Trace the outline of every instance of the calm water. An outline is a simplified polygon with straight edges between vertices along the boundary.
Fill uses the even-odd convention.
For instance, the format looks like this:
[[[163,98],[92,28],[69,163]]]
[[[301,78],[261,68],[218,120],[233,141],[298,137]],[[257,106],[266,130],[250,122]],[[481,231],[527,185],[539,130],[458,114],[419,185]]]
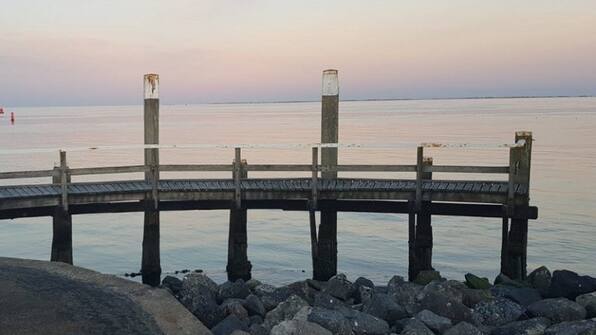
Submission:
[[[340,141],[346,143],[458,142],[477,143],[511,143],[516,130],[532,130],[535,138],[532,166],[531,202],[539,208],[539,219],[530,223],[528,259],[530,269],[543,264],[553,269],[564,268],[595,275],[596,235],[596,98],[563,98],[559,99],[523,99],[345,102],[340,105]],[[161,142],[165,144],[205,143],[311,143],[320,140],[320,103],[293,103],[289,104],[258,104],[161,106]],[[11,127],[7,116],[0,118],[0,145],[5,148],[69,147],[142,143],[142,106],[15,108],[17,123]],[[377,282],[384,282],[394,274],[407,274],[407,216],[401,215],[340,213],[338,218],[339,270],[352,276],[365,275]],[[307,212],[249,211],[249,255],[256,278],[279,284],[310,276],[311,262]],[[162,270],[166,272],[187,268],[201,268],[221,282],[225,277],[228,213],[224,211],[163,212],[161,231]],[[121,274],[140,269],[143,213],[76,215],[73,220],[74,264],[108,273]],[[445,275],[455,279],[469,271],[492,277],[499,271],[501,219],[437,217],[433,218],[435,235],[434,266]],[[0,256],[49,259],[51,240],[51,218],[30,218],[0,221]],[[507,165],[507,149],[433,149],[428,152],[438,164]],[[414,147],[391,150],[353,149],[340,151],[340,163],[415,164],[415,151]],[[100,151],[68,153],[70,167],[142,164],[141,150]],[[233,157],[233,150],[178,150],[162,150],[161,163],[230,163]],[[51,168],[59,158],[57,153],[0,155],[0,171]],[[250,163],[310,163],[310,150],[279,150],[247,149],[242,152]],[[502,178],[484,175],[478,178]],[[112,179],[131,177],[119,175]],[[407,177],[395,174],[386,176]]]

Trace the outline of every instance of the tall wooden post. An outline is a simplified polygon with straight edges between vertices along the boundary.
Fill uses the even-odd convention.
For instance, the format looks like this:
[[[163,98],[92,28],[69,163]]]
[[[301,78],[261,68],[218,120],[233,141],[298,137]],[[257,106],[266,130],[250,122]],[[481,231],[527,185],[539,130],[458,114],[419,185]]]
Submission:
[[[333,210],[322,210],[320,216],[320,221],[317,245],[317,256],[313,276],[314,280],[327,280],[337,273],[337,211]],[[338,131],[339,125],[338,121],[339,93],[338,70],[323,70],[322,87],[322,112],[321,135],[321,143],[338,143]],[[326,167],[333,168],[338,164],[338,148],[322,148],[321,153],[321,165]],[[325,171],[320,174],[323,179],[333,179],[337,178],[337,171]]]
[[[430,201],[421,201],[417,216],[415,239],[414,245],[416,264],[416,270],[414,274],[414,280],[420,271],[433,269],[432,264],[432,258],[433,238],[430,208]],[[432,172],[424,170],[426,168],[433,165],[433,161],[432,157],[424,157],[422,163],[423,168],[421,178],[423,180],[432,180]]]
[[[155,286],[159,285],[161,273],[160,260],[160,215],[157,207],[158,201],[156,191],[147,193],[145,200],[143,244],[142,245],[142,265],[141,270],[143,283]],[[144,144],[159,144],[159,76],[156,74],[148,74],[144,76]],[[145,165],[146,169],[145,176],[145,181],[151,185],[154,191],[159,181],[159,150],[156,148],[146,148],[144,151]]]
[[[510,175],[509,192],[510,202],[508,206],[507,215],[510,219],[510,225],[508,233],[502,235],[507,236],[507,241],[503,243],[503,247],[506,248],[506,252],[501,253],[507,258],[501,261],[502,267],[501,272],[514,279],[521,280],[525,279],[527,274],[527,250],[528,218],[523,219],[513,218],[515,214],[516,209],[521,209],[525,214],[529,205],[530,171],[531,163],[532,137],[532,132],[521,131],[515,133],[515,143],[523,139],[526,143],[520,147],[515,147],[510,149]],[[515,192],[516,187],[527,191],[522,194]],[[504,218],[503,228],[507,229]]]
[[[72,247],[72,216],[68,208],[68,185],[70,182],[70,177],[66,160],[66,152],[60,150],[60,167],[54,169],[53,180],[53,184],[59,184],[62,190],[61,205],[55,208],[53,216],[53,233],[51,255],[51,261],[73,264]]]
[[[247,210],[240,208],[233,208],[230,210],[229,223],[228,253],[228,260],[226,269],[228,280],[233,282],[239,279],[247,280],[251,279],[251,275],[252,263],[248,260],[247,251]],[[247,168],[247,162],[239,157],[239,150],[236,150],[238,154],[233,163],[235,168],[233,174],[235,181],[238,173],[238,179],[245,179],[248,177]]]

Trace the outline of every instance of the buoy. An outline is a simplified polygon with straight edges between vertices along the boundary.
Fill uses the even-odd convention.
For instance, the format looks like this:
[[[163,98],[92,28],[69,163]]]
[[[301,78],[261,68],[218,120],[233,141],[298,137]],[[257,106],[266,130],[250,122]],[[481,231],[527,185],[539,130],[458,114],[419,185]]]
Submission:
[[[15,116],[14,112],[11,112],[11,124],[14,124],[15,120]]]

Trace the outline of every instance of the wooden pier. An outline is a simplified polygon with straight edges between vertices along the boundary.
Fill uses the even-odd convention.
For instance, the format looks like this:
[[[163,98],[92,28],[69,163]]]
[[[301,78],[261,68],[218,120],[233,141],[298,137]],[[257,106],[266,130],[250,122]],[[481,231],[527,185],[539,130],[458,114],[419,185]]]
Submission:
[[[311,145],[312,161],[304,164],[250,164],[242,158],[243,151],[256,147],[251,145],[215,146],[224,149],[235,149],[232,164],[161,164],[158,151],[166,146],[159,146],[159,76],[152,74],[145,76],[145,94],[144,113],[145,131],[144,146],[145,160],[144,165],[72,168],[68,166],[66,151],[60,151],[60,165],[48,170],[0,172],[0,179],[52,178],[52,183],[0,186],[0,219],[47,216],[53,216],[52,260],[73,264],[72,245],[72,215],[144,211],[144,228],[141,272],[145,283],[158,286],[161,274],[160,253],[160,211],[226,209],[230,210],[227,273],[230,280],[250,278],[252,266],[247,253],[247,209],[271,209],[309,211],[314,279],[327,280],[337,272],[337,211],[409,214],[409,277],[412,281],[420,271],[432,269],[432,252],[433,246],[432,215],[443,215],[500,218],[502,223],[501,272],[513,278],[523,279],[526,275],[528,220],[537,219],[537,208],[529,204],[532,137],[531,132],[517,132],[513,143],[499,146],[509,148],[509,164],[505,166],[466,166],[440,165],[424,155],[424,149],[446,146],[432,143],[416,145],[416,165],[354,165],[338,164],[338,149],[355,146],[338,144],[339,90],[337,71],[327,70],[323,73],[321,142]],[[161,179],[160,172],[192,172],[231,172],[230,179]],[[111,174],[145,173],[145,178],[140,180],[76,182],[74,176]],[[476,174],[502,174],[508,176],[501,181],[433,179],[433,173]],[[411,179],[344,178],[337,175],[343,172],[359,172],[412,173]],[[251,178],[250,172],[310,172],[309,178]],[[317,232],[316,211],[321,213]],[[268,148],[284,147],[272,145]]]

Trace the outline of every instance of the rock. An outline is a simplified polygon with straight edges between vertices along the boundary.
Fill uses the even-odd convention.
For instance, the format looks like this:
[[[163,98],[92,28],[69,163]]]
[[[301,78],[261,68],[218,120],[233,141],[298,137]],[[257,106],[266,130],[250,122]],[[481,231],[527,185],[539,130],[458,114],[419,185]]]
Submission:
[[[319,291],[311,286],[307,280],[295,282],[286,286],[290,293],[290,295],[296,295],[306,300],[311,305],[314,301],[315,296]]]
[[[441,280],[442,278],[439,271],[433,270],[423,270],[418,273],[414,281],[414,283],[422,285],[425,285],[433,281],[437,280]]]
[[[420,301],[424,296],[430,292],[438,293],[445,296],[454,301],[458,302],[463,303],[463,291],[468,289],[466,285],[461,282],[452,280],[445,281],[434,281],[426,285],[422,291],[417,297]]]
[[[210,331],[215,335],[228,335],[232,334],[236,330],[240,330],[244,331],[249,329],[248,328],[245,323],[244,323],[233,314],[227,317],[221,321],[214,327]]]
[[[538,290],[544,298],[548,293],[551,282],[552,276],[550,270],[544,266],[541,266],[530,273],[527,278],[528,283],[534,288]]]
[[[518,318],[524,314],[525,310],[522,306],[507,299],[502,298],[498,298],[493,300],[479,303],[473,309],[473,319],[477,325],[495,326],[496,327],[518,320]]]
[[[352,326],[352,330],[354,334],[359,335],[378,335],[387,334],[389,331],[389,326],[387,322],[379,318],[373,316],[369,314],[356,311],[354,311],[349,318],[348,318]]]
[[[465,283],[469,288],[476,289],[488,289],[492,286],[487,278],[482,277],[482,278],[468,272],[465,276],[466,281]]]
[[[329,279],[328,284],[323,291],[335,297],[345,301],[349,299],[352,295],[354,288],[352,284],[346,277],[344,274],[337,274]]]
[[[258,315],[253,315],[249,317],[250,323],[250,325],[252,325],[256,324],[261,325],[263,322],[264,321],[262,317]]]
[[[261,300],[266,310],[269,311],[276,307],[279,304],[287,299],[292,295],[291,290],[286,287],[281,287],[277,288],[271,285],[265,284],[257,286],[254,290],[254,294],[258,296]]]
[[[227,281],[219,286],[218,291],[218,301],[224,301],[227,299],[234,298],[243,299],[247,297],[251,293],[249,288],[246,284],[243,279],[239,279],[234,282]]]
[[[262,284],[260,281],[255,279],[251,278],[245,283],[251,291],[255,291],[253,290],[258,286]]]
[[[360,286],[358,289],[358,294],[354,295],[358,297],[354,300],[359,303],[369,303],[372,299],[375,292],[374,291],[371,287],[364,286]]]
[[[507,324],[494,329],[491,333],[491,335],[542,335],[547,328],[551,325],[551,321],[547,318],[541,317],[526,320],[518,321]]]
[[[415,318],[410,318],[412,319],[407,320],[405,324],[404,323],[403,328],[400,334],[403,335],[434,335],[433,331],[428,328],[424,323],[419,320]]]
[[[386,294],[374,294],[372,298],[367,302],[363,304],[362,312],[367,313],[382,319],[386,321],[391,325],[396,321],[400,319],[406,318],[408,314],[404,308],[398,304],[390,297]]]
[[[596,292],[592,292],[585,294],[581,295],[576,298],[576,302],[585,308],[587,313],[587,318],[596,318]]]
[[[283,321],[287,320],[291,320],[299,310],[303,307],[308,306],[307,302],[301,298],[295,295],[289,296],[289,298],[267,313],[264,320],[263,325],[265,328],[270,329],[275,325]]]
[[[596,329],[596,321],[592,319],[589,320],[573,321],[564,322],[550,326],[544,333],[544,335],[591,335]]]
[[[269,330],[264,327],[260,324],[251,324],[251,325],[249,329],[249,333],[252,335],[269,335]]]
[[[247,311],[249,315],[258,315],[262,317],[264,317],[266,313],[265,307],[264,306],[260,299],[256,295],[252,294],[251,294],[246,297],[246,298],[243,305],[244,307]]]
[[[313,307],[309,312],[307,316],[307,321],[315,323],[321,326],[330,331],[334,334],[339,335],[351,335],[352,331],[352,327],[350,322],[343,314],[338,311],[334,310],[330,310],[319,307]]]
[[[180,292],[180,299],[181,303],[209,328],[213,327],[221,320],[216,299],[217,291],[217,284],[205,275],[201,273],[191,273],[184,278]]]
[[[462,290],[463,298],[462,303],[467,306],[471,308],[477,304],[484,301],[489,301],[494,299],[494,297],[491,293],[490,290],[486,290],[466,288],[467,289]]]
[[[522,288],[520,287],[527,287],[527,285],[522,282],[514,280],[510,278],[504,274],[500,273],[495,279],[494,281],[494,285],[503,285]]]
[[[235,330],[235,331],[230,334],[232,335],[251,335],[250,333],[240,330]]]
[[[428,310],[424,310],[416,314],[415,318],[423,323],[431,330],[436,333],[441,334],[452,326],[452,323],[450,319],[440,316]]]
[[[460,322],[454,326],[446,331],[443,335],[484,335],[484,333],[472,324],[465,322]]]
[[[577,273],[565,270],[558,271],[554,271],[551,281],[551,284],[548,291],[548,297],[554,298],[563,297],[574,301],[576,297],[580,295],[596,291],[596,279],[589,276],[579,276]]]
[[[410,316],[414,315],[416,313],[421,310],[417,299],[417,295],[422,291],[424,287],[420,285],[413,283],[405,281],[403,277],[397,276],[393,276],[389,282],[387,288],[387,293],[399,304],[404,307]]]
[[[356,303],[361,303],[362,301],[361,291],[361,287],[364,287],[363,292],[368,293],[374,291],[375,287],[374,283],[368,279],[367,279],[363,277],[359,277],[353,284],[353,296],[355,300]]]
[[[505,298],[513,301],[523,306],[527,306],[533,303],[542,299],[541,295],[537,290],[533,288],[523,287],[517,287],[502,285],[498,285],[491,288],[491,292],[494,296],[499,297]]]
[[[166,276],[162,281],[162,287],[170,289],[174,296],[178,296],[180,291],[182,288],[182,280],[176,277],[172,276]]]
[[[328,330],[315,323],[310,322],[306,321],[296,320],[288,320],[280,323],[273,327],[270,334],[273,335],[331,335],[333,334]]]
[[[420,302],[421,307],[441,316],[445,317],[458,322],[461,321],[473,322],[472,317],[472,312],[468,307],[457,301],[446,296],[447,295],[432,291],[425,294]]]
[[[538,317],[545,317],[550,319],[554,323],[558,323],[566,321],[572,321],[584,319],[586,316],[586,312],[585,308],[573,301],[563,298],[550,298],[552,299],[547,299],[536,302],[528,306],[528,311],[531,316]]]
[[[226,317],[233,314],[241,320],[247,320],[249,315],[247,311],[243,306],[243,300],[239,299],[229,299],[225,301],[218,307],[221,317]]]
[[[353,310],[351,307],[344,302],[324,292],[320,292],[315,298],[313,305],[315,307],[320,307],[328,309],[335,310],[340,312],[346,316],[350,316]]]

